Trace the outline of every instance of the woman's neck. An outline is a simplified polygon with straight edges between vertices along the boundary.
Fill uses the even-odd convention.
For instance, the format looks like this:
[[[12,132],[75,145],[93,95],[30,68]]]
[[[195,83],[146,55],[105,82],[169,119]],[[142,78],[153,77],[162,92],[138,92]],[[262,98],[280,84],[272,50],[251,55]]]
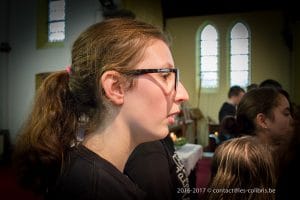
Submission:
[[[257,131],[256,130],[256,134],[259,140],[264,144],[270,144],[269,134],[268,131],[265,131],[262,129]]]
[[[94,132],[90,134],[84,139],[83,144],[85,146],[89,149],[108,161],[113,165],[120,171],[123,172],[124,168],[129,156],[132,152],[136,145],[133,141],[129,130],[121,126],[112,126],[114,125],[108,127],[104,130]]]

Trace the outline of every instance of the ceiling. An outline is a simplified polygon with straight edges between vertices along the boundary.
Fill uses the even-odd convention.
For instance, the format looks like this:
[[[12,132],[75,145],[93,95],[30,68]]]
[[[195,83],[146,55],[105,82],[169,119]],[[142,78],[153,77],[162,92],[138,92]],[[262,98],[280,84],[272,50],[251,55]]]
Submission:
[[[216,14],[220,14],[241,12],[245,12],[265,10],[281,10],[290,15],[299,18],[299,14],[298,8],[294,5],[296,5],[295,0],[204,0],[161,0],[162,4],[163,13],[164,19],[181,17],[194,16],[198,16]]]
[[[300,20],[300,6],[297,6],[296,0],[161,0],[164,23],[166,19],[173,18],[193,16],[197,16],[210,15],[232,13],[250,12],[254,11],[273,10],[278,10],[283,12],[287,18],[292,21],[296,20]],[[132,12],[124,9],[118,10],[118,0],[99,0],[104,9],[106,17],[117,16],[135,16]]]

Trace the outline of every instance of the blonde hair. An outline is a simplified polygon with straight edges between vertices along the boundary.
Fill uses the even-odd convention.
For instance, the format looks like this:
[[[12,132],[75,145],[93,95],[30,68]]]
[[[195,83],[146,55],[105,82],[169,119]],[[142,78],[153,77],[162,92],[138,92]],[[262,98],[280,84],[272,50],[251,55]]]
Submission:
[[[276,179],[274,163],[271,149],[267,145],[260,143],[256,137],[252,136],[243,136],[245,137],[236,138],[223,142],[216,150],[213,158],[212,167],[212,179],[209,185],[211,189],[216,189],[217,192],[210,192],[207,196],[209,200],[218,199],[228,199],[233,200],[237,199],[250,200],[264,200],[275,199],[275,189]],[[232,192],[225,192],[228,191]]]

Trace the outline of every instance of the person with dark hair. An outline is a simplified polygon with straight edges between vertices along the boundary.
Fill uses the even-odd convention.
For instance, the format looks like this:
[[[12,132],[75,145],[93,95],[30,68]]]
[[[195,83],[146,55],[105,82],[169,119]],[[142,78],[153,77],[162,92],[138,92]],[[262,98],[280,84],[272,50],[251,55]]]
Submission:
[[[235,117],[233,116],[225,116],[222,121],[220,125],[218,137],[219,139],[219,144],[229,139],[230,139],[234,138],[238,136],[238,130]]]
[[[249,85],[248,85],[246,89],[247,89],[247,92],[253,89],[254,89],[258,88],[258,84],[254,83],[253,83]]]
[[[275,200],[275,194],[276,178],[274,162],[271,148],[266,144],[261,142],[257,137],[247,136],[236,138],[223,142],[216,150],[213,157],[212,162],[211,180],[208,187],[205,192],[204,199],[211,200],[241,200],[239,199],[248,200]]]
[[[175,117],[180,111],[180,104],[188,99],[187,91],[179,81],[179,73],[174,63],[167,38],[160,29],[144,22],[131,19],[122,19],[116,18],[103,21],[87,28],[75,41],[72,48],[72,63],[70,69],[52,73],[42,84],[37,93],[32,111],[20,134],[17,139],[14,155],[15,165],[22,184],[44,195],[45,199],[143,199],[145,194],[124,172],[125,165],[130,155],[139,144],[164,138],[169,134],[168,126],[175,122]],[[77,135],[84,130],[83,141],[79,141]]]
[[[277,81],[273,79],[267,79],[263,81],[259,84],[260,89],[262,87],[270,87],[278,89],[282,89],[282,85]]]
[[[294,127],[294,121],[288,93],[281,89],[269,87],[263,87],[247,92],[241,101],[238,107],[236,120],[240,135],[251,135],[257,137],[261,141],[271,146],[273,150],[273,154],[276,168],[277,177],[280,177],[283,170],[284,163],[286,162],[286,156],[288,151],[288,147],[291,143]]]
[[[212,170],[213,174],[216,174],[212,181],[211,188],[232,188],[235,184],[234,180],[226,179],[226,175],[222,176],[217,176],[218,172],[220,175],[222,171],[222,160],[218,155],[226,155],[223,160],[228,168],[241,172],[242,169],[238,169],[239,166],[246,167],[244,163],[235,156],[238,152],[243,158],[248,158],[249,153],[241,150],[237,151],[233,150],[227,150],[222,144],[230,146],[231,141],[238,141],[239,137],[247,136],[252,138],[262,144],[267,145],[270,153],[267,152],[256,158],[265,160],[271,154],[272,160],[274,167],[268,170],[271,175],[262,175],[268,173],[266,172],[259,176],[259,183],[263,183],[264,178],[269,177],[275,177],[275,183],[273,180],[271,185],[267,184],[263,184],[258,187],[271,187],[273,194],[265,195],[258,195],[254,194],[248,197],[237,193],[237,199],[275,199],[275,188],[278,178],[282,177],[283,164],[288,151],[287,148],[290,144],[293,136],[294,124],[289,97],[288,93],[284,90],[272,87],[263,87],[261,88],[251,90],[244,95],[237,108],[236,117],[236,126],[239,134],[237,139],[234,139],[223,142],[218,148],[217,153],[215,153],[216,160],[220,160],[221,162],[214,162]],[[235,175],[234,177],[239,181],[244,180],[245,177],[251,177],[247,181],[255,187],[255,179],[248,175],[237,174],[230,171],[225,171]],[[218,194],[209,194],[210,198],[208,199],[232,199],[236,198],[236,195]],[[247,173],[259,172],[255,170],[263,166],[265,161],[256,161],[252,167],[247,170]],[[238,186],[238,188],[248,189],[248,184]],[[256,147],[247,146],[247,148],[251,149],[258,148]],[[231,162],[235,162],[234,165],[227,164]],[[231,166],[236,166],[236,168],[230,167]],[[219,181],[221,185],[217,185]],[[261,173],[263,170],[259,170]]]
[[[293,119],[291,111],[291,107],[288,93],[281,89],[275,89],[271,87],[264,87],[256,89],[250,91],[245,94],[237,108],[237,112],[236,119],[240,134],[254,135],[267,143],[271,144],[276,147],[288,144],[290,138],[293,130]]]
[[[230,88],[228,92],[228,100],[225,102],[223,104],[220,109],[218,114],[219,122],[220,123],[221,123],[224,117],[227,116],[235,116],[236,112],[236,107],[239,103],[241,99],[245,93],[245,90],[239,86],[236,85],[231,87]]]
[[[276,89],[282,90],[283,89],[281,84],[277,81],[272,79],[267,79],[263,81],[262,81],[259,86],[259,88],[264,87],[270,87]],[[285,94],[289,101],[291,107],[290,110],[291,108],[291,113],[293,117],[295,111],[294,111],[296,108],[296,104],[291,101],[290,98],[289,94],[286,91],[286,94]]]

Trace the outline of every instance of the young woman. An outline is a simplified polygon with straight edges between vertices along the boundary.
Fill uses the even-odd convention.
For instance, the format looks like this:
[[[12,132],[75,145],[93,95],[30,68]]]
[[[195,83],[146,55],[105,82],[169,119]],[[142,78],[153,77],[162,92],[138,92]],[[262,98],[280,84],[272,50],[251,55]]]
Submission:
[[[47,78],[38,92],[33,109],[16,144],[15,160],[23,183],[44,194],[47,199],[142,199],[144,194],[123,172],[125,164],[129,156],[136,146],[144,142],[162,139],[168,135],[168,125],[174,122],[175,115],[179,113],[179,105],[188,99],[187,91],[179,81],[179,72],[174,63],[166,38],[160,30],[149,24],[130,19],[109,19],[91,26],[78,37],[72,48],[72,64],[70,70],[54,73]],[[82,142],[77,141],[77,135],[82,128],[86,133]]]
[[[248,92],[245,95],[238,106],[236,119],[238,128],[240,133],[248,135],[253,135],[257,136],[260,140],[266,143],[270,144],[276,149],[281,148],[289,144],[293,131],[293,125],[294,121],[292,115],[291,107],[288,93],[281,89],[276,89],[268,87],[263,87],[261,88],[255,89]]]

